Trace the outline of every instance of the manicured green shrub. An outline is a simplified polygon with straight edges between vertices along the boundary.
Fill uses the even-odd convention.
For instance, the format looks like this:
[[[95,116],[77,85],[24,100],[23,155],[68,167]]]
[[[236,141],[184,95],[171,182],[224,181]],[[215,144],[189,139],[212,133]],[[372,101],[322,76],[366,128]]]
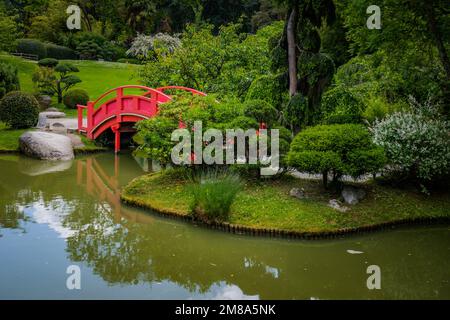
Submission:
[[[78,104],[82,105],[86,105],[89,100],[89,95],[87,91],[83,89],[77,88],[76,89],[72,89],[70,90],[64,95],[63,102],[66,107],[72,109],[77,109]]]
[[[417,179],[421,181],[429,181],[436,178],[441,178],[450,173],[450,123],[439,116],[437,110],[429,102],[423,105],[419,105],[413,101],[413,108],[409,111],[395,113],[380,121],[376,121],[372,128],[375,143],[385,149],[389,164],[392,171],[400,173],[408,178]]]
[[[59,63],[60,62],[56,59],[52,58],[46,58],[38,61],[38,65],[41,67],[45,67],[52,68],[56,67]]]
[[[75,51],[69,48],[49,43],[50,44],[45,44],[47,56],[48,58],[52,58],[62,60],[74,60],[78,59],[78,56]]]
[[[237,174],[228,172],[222,172],[215,170],[217,171],[208,171],[203,173],[196,178],[195,177],[190,189],[193,199],[191,206],[192,214],[198,219],[209,222],[216,221],[227,221],[229,216],[230,208],[242,186],[239,176]]]
[[[245,115],[254,119],[260,123],[266,123],[269,127],[276,121],[277,115],[277,111],[269,102],[262,100],[247,100],[244,104],[244,113]]]
[[[8,125],[13,129],[28,128],[35,126],[38,120],[39,110],[39,104],[37,100],[30,94],[18,91],[12,91],[5,95],[0,102],[0,120]]]
[[[386,160],[383,149],[375,146],[372,141],[370,134],[364,126],[356,124],[339,124],[334,125],[321,125],[309,128],[303,131],[295,137],[291,144],[290,150],[288,154],[288,161],[289,165],[301,171],[312,173],[322,173],[324,185],[327,186],[328,174],[332,173],[335,181],[345,174],[357,177],[367,173],[375,173],[383,166]]]
[[[18,70],[15,66],[8,64],[4,63],[0,63],[0,99],[7,93],[11,91],[15,91],[20,89],[18,74]]]
[[[47,52],[46,45],[40,41],[35,39],[19,39],[17,42],[16,51],[20,53],[36,55],[38,56],[38,59],[42,59],[47,57]]]

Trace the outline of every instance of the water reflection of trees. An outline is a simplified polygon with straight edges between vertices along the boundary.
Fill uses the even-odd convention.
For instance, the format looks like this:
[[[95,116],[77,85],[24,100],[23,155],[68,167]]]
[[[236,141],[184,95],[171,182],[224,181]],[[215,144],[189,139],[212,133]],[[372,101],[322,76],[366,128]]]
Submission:
[[[38,176],[29,176],[23,169],[31,164],[0,160],[0,170],[5,178],[0,183],[2,207],[12,207],[8,213],[0,212],[0,227],[18,227],[23,216],[23,206],[41,200],[51,212],[61,212],[61,224],[72,232],[67,237],[67,253],[71,260],[87,264],[109,284],[129,284],[171,281],[193,292],[205,293],[215,286],[237,285],[246,295],[258,295],[262,298],[291,298],[304,299],[312,296],[322,298],[400,298],[449,297],[449,284],[442,281],[449,278],[448,263],[450,259],[445,234],[426,232],[406,235],[401,232],[397,233],[374,234],[361,240],[364,255],[354,256],[346,254],[346,249],[351,249],[356,240],[313,242],[285,241],[242,237],[212,231],[171,220],[161,219],[122,205],[118,199],[118,187],[143,172],[130,157],[121,157],[119,167],[113,157],[108,155],[76,159],[66,171],[49,173],[47,168],[41,169],[48,173]],[[382,292],[369,292],[365,286],[366,269],[365,259],[370,264],[380,264],[383,273]],[[414,257],[407,256],[406,249],[413,248]],[[65,203],[62,209],[60,199]],[[441,291],[437,296],[434,290]]]

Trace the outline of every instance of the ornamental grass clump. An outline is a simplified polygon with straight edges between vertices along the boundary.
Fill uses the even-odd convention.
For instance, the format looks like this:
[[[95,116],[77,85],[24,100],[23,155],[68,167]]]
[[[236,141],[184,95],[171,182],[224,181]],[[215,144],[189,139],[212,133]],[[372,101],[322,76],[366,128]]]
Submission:
[[[190,189],[193,199],[191,206],[192,213],[196,219],[208,222],[217,221],[224,221],[228,220],[230,210],[231,206],[234,201],[236,196],[242,187],[241,180],[237,174],[231,173],[226,171],[210,170],[193,177]]]

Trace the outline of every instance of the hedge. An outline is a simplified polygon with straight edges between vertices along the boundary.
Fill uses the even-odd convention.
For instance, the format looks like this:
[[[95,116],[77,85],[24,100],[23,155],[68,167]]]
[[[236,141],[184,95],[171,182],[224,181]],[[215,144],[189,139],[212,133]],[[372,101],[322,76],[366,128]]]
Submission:
[[[60,60],[66,59],[67,60],[71,60],[78,59],[78,56],[75,51],[69,48],[49,43],[44,43],[38,40],[34,39],[19,39],[17,43],[17,47],[16,51],[19,53],[37,55],[39,60],[46,58],[52,58]]]
[[[16,52],[20,53],[36,55],[37,55],[39,60],[47,57],[47,50],[45,44],[38,40],[32,39],[19,39],[17,42]]]
[[[52,58],[60,60],[74,60],[78,59],[78,56],[75,51],[69,48],[49,43],[50,44],[46,44],[47,56],[48,58]]]

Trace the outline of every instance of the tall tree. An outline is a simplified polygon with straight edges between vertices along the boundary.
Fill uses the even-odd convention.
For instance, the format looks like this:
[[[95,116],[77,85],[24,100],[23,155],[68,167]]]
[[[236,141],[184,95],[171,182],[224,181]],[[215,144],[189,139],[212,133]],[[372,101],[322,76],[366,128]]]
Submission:
[[[287,14],[285,32],[285,36],[283,37],[284,47],[287,48],[288,60],[289,84],[289,92],[292,97],[297,93],[299,88],[298,79],[298,63],[299,53],[303,50],[311,50],[317,53],[320,49],[320,38],[318,29],[322,24],[324,18],[330,23],[335,19],[335,7],[332,0],[282,0],[287,9]],[[310,44],[317,41],[319,42],[312,46]]]

